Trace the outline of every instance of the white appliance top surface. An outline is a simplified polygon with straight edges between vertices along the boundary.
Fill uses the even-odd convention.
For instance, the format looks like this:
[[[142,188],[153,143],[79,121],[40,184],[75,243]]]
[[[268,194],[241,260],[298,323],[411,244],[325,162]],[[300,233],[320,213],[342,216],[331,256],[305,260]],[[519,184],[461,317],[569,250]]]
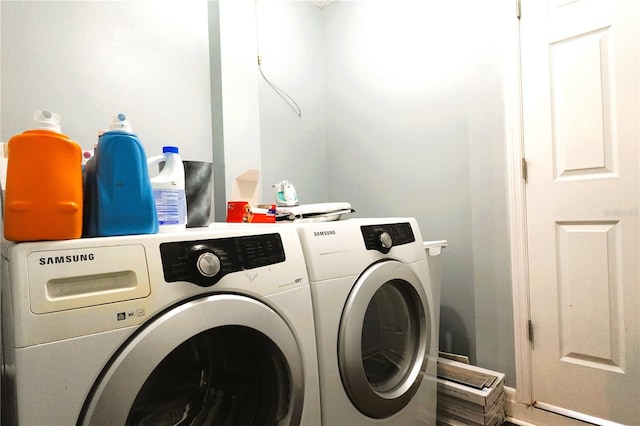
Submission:
[[[296,228],[276,225],[264,226],[247,226],[234,227],[218,226],[186,230],[182,232],[144,235],[6,244],[2,285],[4,297],[11,301],[15,325],[16,345],[40,343],[141,324],[154,314],[190,297],[221,292],[241,294],[260,300],[273,300],[283,294],[296,290],[308,293],[308,277]],[[214,252],[221,262],[221,273],[202,278],[195,269],[199,253],[193,254],[202,245],[204,252]],[[209,258],[202,261],[208,265]]]
[[[421,234],[415,218],[355,218],[331,222],[299,224],[294,224],[298,230],[304,254],[310,281],[317,281],[358,274],[371,264],[381,259],[394,259],[409,263],[425,260],[426,256]],[[393,246],[388,251],[371,248],[376,241],[365,241],[363,228],[376,228],[380,225],[379,230],[372,231],[368,236],[380,235],[384,230],[394,233],[387,228],[398,224],[409,225],[412,236],[410,241],[398,235],[394,236]]]

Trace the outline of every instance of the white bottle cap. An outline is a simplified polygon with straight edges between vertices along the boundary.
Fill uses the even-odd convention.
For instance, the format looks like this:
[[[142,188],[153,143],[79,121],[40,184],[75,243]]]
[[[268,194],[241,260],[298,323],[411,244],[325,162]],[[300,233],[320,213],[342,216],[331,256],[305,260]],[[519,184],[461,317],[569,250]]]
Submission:
[[[120,113],[111,117],[112,119],[109,128],[110,131],[117,130],[132,133],[132,128],[129,121],[125,114]]]
[[[60,116],[57,114],[52,113],[48,111],[37,111],[34,113],[35,127],[36,130],[48,130],[56,132],[61,133]]]

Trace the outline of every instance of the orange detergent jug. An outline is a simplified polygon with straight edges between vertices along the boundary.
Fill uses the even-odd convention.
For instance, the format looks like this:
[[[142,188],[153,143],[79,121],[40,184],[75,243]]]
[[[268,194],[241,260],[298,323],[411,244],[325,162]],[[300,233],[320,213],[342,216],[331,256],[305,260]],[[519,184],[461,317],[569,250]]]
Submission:
[[[4,234],[7,240],[18,241],[58,240],[80,238],[82,233],[83,184],[82,179],[82,156],[81,147],[61,132],[59,115],[46,111],[39,111],[34,114],[35,127],[11,138],[8,143],[8,153],[4,221]]]

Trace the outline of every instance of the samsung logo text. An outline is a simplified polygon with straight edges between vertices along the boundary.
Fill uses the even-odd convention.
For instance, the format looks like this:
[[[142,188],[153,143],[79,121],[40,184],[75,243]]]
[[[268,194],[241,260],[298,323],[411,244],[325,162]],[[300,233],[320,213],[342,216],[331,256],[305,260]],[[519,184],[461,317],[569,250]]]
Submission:
[[[42,265],[63,264],[68,263],[75,263],[87,261],[93,261],[95,257],[93,253],[83,254],[71,255],[48,257],[43,257],[39,258],[39,264]]]
[[[327,231],[315,231],[314,234],[315,237],[324,236],[336,235],[336,231],[334,230],[331,230]]]

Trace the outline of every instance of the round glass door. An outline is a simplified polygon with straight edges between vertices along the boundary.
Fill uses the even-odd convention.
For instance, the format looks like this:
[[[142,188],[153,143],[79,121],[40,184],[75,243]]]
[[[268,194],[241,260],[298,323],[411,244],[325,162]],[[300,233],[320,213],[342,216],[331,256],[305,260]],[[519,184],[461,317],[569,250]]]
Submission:
[[[301,422],[304,393],[304,382],[302,356],[295,336],[285,320],[267,305],[247,297],[236,295],[213,295],[185,303],[166,312],[139,329],[111,360],[95,383],[83,408],[78,424],[87,425],[226,425],[231,424],[254,425],[295,425]]]
[[[176,348],[157,366],[141,388],[130,411],[126,424],[139,426],[152,425],[217,425],[238,424],[247,425],[258,424],[275,425],[288,413],[290,392],[289,374],[283,354],[270,338],[259,332],[242,326],[223,326],[202,333],[189,339]]]
[[[408,265],[396,261],[386,261],[373,265],[360,276],[353,288],[344,309],[338,344],[340,373],[347,393],[353,404],[364,414],[373,418],[384,418],[395,414],[407,405],[418,390],[427,365],[431,336],[430,309],[422,283]]]

